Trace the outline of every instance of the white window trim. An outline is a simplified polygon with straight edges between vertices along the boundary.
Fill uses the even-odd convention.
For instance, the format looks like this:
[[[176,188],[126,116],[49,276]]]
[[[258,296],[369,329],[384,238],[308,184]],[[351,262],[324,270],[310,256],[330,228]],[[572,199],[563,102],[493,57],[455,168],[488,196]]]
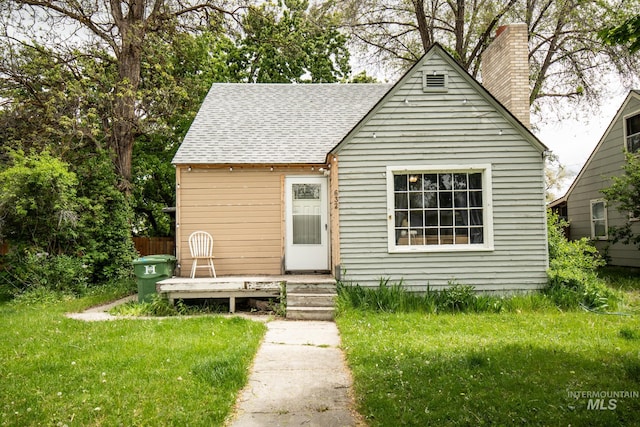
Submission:
[[[638,115],[640,115],[640,110],[638,110],[623,117],[623,133],[624,137],[623,140],[623,144],[624,152],[626,153],[628,152],[628,148],[627,141],[629,135],[627,133],[627,120]],[[637,152],[640,153],[640,151]]]
[[[490,164],[476,164],[466,165],[456,164],[454,165],[446,165],[430,166],[426,165],[392,166],[386,166],[387,197],[388,253],[441,252],[467,252],[494,251],[493,215],[492,208],[492,177]],[[483,209],[483,227],[484,233],[483,244],[453,244],[414,246],[396,245],[395,241],[394,176],[398,174],[419,173],[445,173],[443,172],[460,173],[482,173]]]
[[[606,200],[604,199],[594,199],[590,201],[590,214],[589,221],[590,219],[591,240],[608,240],[609,236],[608,235],[608,214]],[[595,230],[593,212],[593,206],[598,203],[604,203],[604,214],[605,232],[604,236],[595,236]]]

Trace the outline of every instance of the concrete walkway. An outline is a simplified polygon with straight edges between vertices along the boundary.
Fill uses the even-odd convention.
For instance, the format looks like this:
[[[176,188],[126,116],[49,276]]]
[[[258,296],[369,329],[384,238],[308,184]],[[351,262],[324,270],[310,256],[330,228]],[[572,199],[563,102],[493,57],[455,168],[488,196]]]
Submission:
[[[336,323],[327,321],[297,321],[275,320],[262,316],[246,316],[252,319],[265,322],[268,330],[254,360],[247,386],[239,394],[235,413],[228,423],[227,427],[278,426],[341,427],[366,425],[353,409],[352,380],[340,347],[340,339]],[[134,295],[103,306],[95,307],[81,313],[68,313],[67,317],[87,321],[102,321],[122,318],[110,315],[107,311],[115,306],[138,298]]]
[[[94,307],[78,313],[67,313],[66,316],[77,320],[92,321],[101,321],[118,319],[119,318],[110,314],[107,312],[114,307],[127,302],[137,300],[137,294],[136,294],[118,300],[108,304]]]
[[[340,340],[337,328],[334,322],[312,321],[292,321],[279,320],[266,323],[268,330],[254,361],[248,384],[240,393],[235,416],[227,426],[234,427],[271,426],[317,426],[328,427],[359,426],[364,425],[354,411],[351,389],[352,381],[339,346]]]

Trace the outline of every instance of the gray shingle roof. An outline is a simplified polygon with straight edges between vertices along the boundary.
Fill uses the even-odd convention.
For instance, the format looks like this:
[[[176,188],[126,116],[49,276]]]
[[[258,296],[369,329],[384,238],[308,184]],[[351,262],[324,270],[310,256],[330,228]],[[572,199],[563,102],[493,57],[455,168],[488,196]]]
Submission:
[[[173,160],[173,164],[256,164],[323,163],[327,155],[374,106],[392,86],[387,84],[213,84]]]

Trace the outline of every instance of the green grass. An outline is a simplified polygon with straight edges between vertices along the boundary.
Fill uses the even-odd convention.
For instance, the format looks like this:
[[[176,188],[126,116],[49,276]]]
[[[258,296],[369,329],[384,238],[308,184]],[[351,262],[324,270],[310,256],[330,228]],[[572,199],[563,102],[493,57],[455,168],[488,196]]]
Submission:
[[[202,426],[221,425],[232,410],[238,390],[246,383],[249,366],[266,329],[264,325],[244,319],[209,316],[147,320],[121,320],[102,322],[85,322],[66,318],[63,312],[76,311],[101,302],[112,295],[95,295],[88,298],[56,301],[48,304],[24,302],[0,303],[0,425],[17,426],[43,425],[94,426],[155,426],[178,425]]]
[[[568,394],[573,391],[640,391],[640,340],[637,332],[640,328],[640,321],[635,317],[603,315],[582,312],[560,313],[443,314],[436,315],[415,314],[381,314],[354,310],[342,314],[338,319],[344,350],[353,373],[359,410],[372,426],[405,425],[504,425],[523,424],[548,425],[628,425],[640,422],[640,399],[620,399],[614,411],[587,410],[588,399],[575,400]]]
[[[612,288],[625,291],[624,315],[598,314],[579,309],[562,311],[549,305],[546,299],[533,296],[502,300],[500,313],[492,309],[464,313],[437,313],[420,306],[418,310],[392,313],[371,309],[358,309],[348,303],[341,306],[337,321],[349,365],[353,373],[358,410],[371,426],[424,425],[640,425],[640,397],[619,398],[612,402],[605,398],[603,408],[613,404],[614,409],[589,409],[589,398],[581,395],[576,399],[576,392],[640,392],[640,310],[634,297],[640,289],[640,277],[610,270],[605,277]],[[484,297],[480,304],[495,304]],[[385,301],[386,307],[395,305],[393,301]],[[381,298],[390,297],[386,288]],[[475,302],[472,311],[479,310]]]

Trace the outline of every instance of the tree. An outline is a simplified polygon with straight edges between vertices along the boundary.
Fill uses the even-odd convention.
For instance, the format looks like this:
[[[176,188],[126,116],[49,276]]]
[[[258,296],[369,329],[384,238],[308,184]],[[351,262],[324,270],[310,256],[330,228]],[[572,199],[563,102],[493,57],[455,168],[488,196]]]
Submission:
[[[545,193],[547,202],[553,201],[558,195],[557,192],[563,189],[567,181],[573,178],[575,174],[566,168],[566,166],[559,162],[559,157],[553,153],[548,153],[545,157],[545,166],[544,170],[545,182]]]
[[[640,231],[638,220],[640,217],[640,156],[632,153],[627,153],[626,157],[626,161],[623,167],[623,175],[611,178],[612,183],[610,187],[602,191],[608,203],[616,207],[625,219],[624,223],[620,226],[610,227],[609,233],[613,238],[614,243],[620,241],[626,244],[636,244],[640,250]]]
[[[350,56],[346,46],[347,37],[337,30],[339,21],[336,14],[329,13],[323,4],[310,6],[308,0],[287,0],[277,5],[268,2],[256,7],[250,7],[242,20],[242,35],[237,42],[238,81],[268,83],[311,82],[316,83],[341,81],[346,79],[351,71],[349,63]]]
[[[60,253],[77,238],[80,205],[76,192],[78,181],[76,175],[70,171],[68,165],[46,152],[26,157],[22,152],[12,153],[13,165],[0,173],[0,239],[7,241],[14,245],[18,245],[49,253]]]
[[[401,70],[412,64],[435,42],[442,43],[467,71],[475,77],[480,76],[482,54],[490,42],[498,26],[509,22],[525,22],[529,30],[531,81],[530,104],[543,99],[597,97],[602,74],[614,69],[622,76],[631,79],[638,75],[639,64],[620,47],[604,45],[597,35],[597,31],[606,23],[618,23],[629,17],[629,10],[637,10],[640,3],[636,0],[621,7],[613,2],[602,2],[595,0],[511,0],[503,1],[481,0],[476,1],[454,0],[374,0],[367,2],[348,0],[348,7],[340,6],[345,12],[345,23],[359,46],[374,56],[376,62],[388,61]]]
[[[142,113],[139,109],[142,61],[145,43],[150,34],[168,32],[177,25],[179,20],[186,24],[189,17],[198,16],[206,22],[220,23],[227,16],[233,17],[238,9],[227,10],[209,0],[187,3],[159,0],[137,0],[102,2],[79,2],[71,0],[9,0],[0,4],[5,32],[4,54],[12,56],[16,51],[16,45],[26,45],[25,40],[45,39],[57,53],[65,51],[67,57],[77,54],[91,56],[97,53],[97,59],[113,66],[115,74],[108,91],[110,102],[108,115],[101,118],[109,122],[105,125],[107,146],[114,154],[114,163],[117,173],[121,178],[120,187],[127,192],[131,190],[131,160],[135,138],[141,131],[139,124]],[[43,32],[47,25],[50,32]]]
[[[0,278],[20,290],[32,286],[44,286],[54,289],[77,292],[90,282],[94,284],[129,276],[134,253],[133,243],[130,238],[129,213],[124,194],[117,190],[115,183],[117,179],[108,156],[94,155],[78,163],[77,173],[72,170],[72,165],[45,151],[41,154],[16,152],[10,154],[10,165],[0,172],[0,238],[10,243],[10,252],[0,267]]]
[[[170,162],[212,82],[235,82],[257,80],[268,82],[340,81],[349,73],[346,39],[328,24],[336,20],[320,9],[308,8],[304,2],[288,2],[291,8],[269,4],[247,10],[245,31],[224,33],[214,28],[203,28],[186,31],[169,25],[166,31],[147,34],[143,46],[136,106],[136,134],[132,160],[131,192],[134,217],[132,223],[136,232],[152,235],[169,235],[171,219],[161,210],[165,207],[174,205],[174,190],[175,174]],[[109,150],[109,140],[114,90],[118,78],[118,70],[108,51],[102,51],[94,47],[91,51],[72,51],[49,48],[39,44],[31,43],[5,47],[7,54],[0,57],[0,99],[5,100],[0,112],[0,141],[3,147],[40,151],[46,149],[73,165]],[[272,44],[270,39],[261,39],[261,34],[269,34],[281,44]]]
[[[628,44],[629,50],[632,53],[640,51],[640,15],[637,15],[630,18],[618,26],[616,27],[603,29],[598,34],[601,39],[606,43],[610,45],[624,45]]]

